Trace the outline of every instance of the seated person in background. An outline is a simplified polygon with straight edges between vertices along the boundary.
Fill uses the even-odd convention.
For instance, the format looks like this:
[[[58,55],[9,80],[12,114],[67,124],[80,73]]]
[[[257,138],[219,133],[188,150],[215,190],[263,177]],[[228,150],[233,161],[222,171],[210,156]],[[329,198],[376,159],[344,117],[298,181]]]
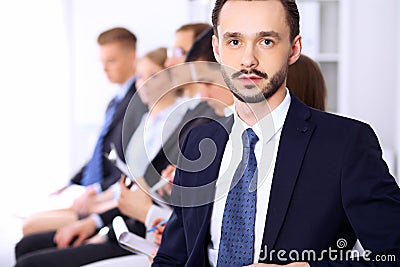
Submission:
[[[58,198],[64,198],[74,190],[79,189],[77,193],[77,198],[67,201],[71,206],[70,208],[41,211],[30,216],[24,221],[23,230],[24,235],[36,232],[56,229],[92,212],[94,207],[87,199],[105,190],[111,185],[116,182],[122,173],[112,164],[107,160],[104,159],[104,153],[110,152],[110,144],[115,144],[118,155],[123,158],[122,137],[122,125],[125,112],[132,97],[136,92],[135,80],[136,64],[136,39],[135,35],[125,28],[113,28],[100,34],[97,39],[100,49],[101,60],[106,74],[110,82],[119,84],[121,88],[109,105],[106,114],[106,118],[91,159],[70,181],[68,185],[57,191],[52,198],[45,200],[51,204],[58,201]],[[147,109],[138,97],[135,106],[136,114],[130,119],[132,127],[136,127],[139,123],[142,116]],[[70,185],[79,185],[79,188]],[[80,195],[79,196],[79,192],[84,192]]]
[[[54,232],[32,235],[24,238],[16,245],[16,255],[18,260],[19,266],[24,266],[29,262],[36,261],[50,264],[56,261],[58,257],[63,257],[67,258],[63,266],[69,266],[79,264],[84,264],[102,259],[125,255],[130,253],[120,249],[113,238],[115,238],[111,230],[108,236],[111,240],[99,240],[103,242],[101,244],[97,238],[85,240],[95,233],[101,226],[99,223],[110,224],[115,215],[119,214],[118,210],[114,209],[99,215],[100,219],[92,215],[62,228],[57,233],[58,238],[55,244],[46,240],[52,239],[55,234]],[[165,158],[164,151],[160,151],[153,160],[151,166],[146,170],[145,175],[147,181],[152,181],[157,182],[159,178],[159,173],[170,163]],[[215,116],[206,105],[197,105],[193,108],[188,110],[181,122],[190,121],[200,111],[209,116]],[[128,225],[129,229],[137,234],[144,235],[144,230],[142,224],[134,223]],[[176,144],[178,143],[178,137],[172,138],[171,136],[164,145],[164,149],[170,147],[176,151],[179,149]],[[86,255],[76,259],[70,257],[72,252]],[[47,249],[45,254],[41,253],[42,246],[38,246],[37,243],[44,243]],[[68,247],[75,238],[74,246],[81,244],[79,247]],[[192,36],[188,35],[186,40],[190,41]],[[180,42],[184,42],[186,38],[179,38]],[[152,178],[154,174],[157,176],[156,180]],[[58,245],[61,249],[54,248]],[[102,253],[108,249],[108,253]],[[189,31],[186,26],[185,32]],[[185,46],[185,43],[180,46]]]
[[[88,214],[104,212],[114,206],[115,202],[111,201],[116,194],[114,190],[119,188],[117,181],[121,175],[120,171],[115,168],[109,161],[103,161],[104,166],[115,171],[109,174],[109,179],[107,179],[107,188],[102,186],[102,192],[98,194],[99,189],[98,185],[89,187],[80,197],[76,199],[70,208],[53,210],[36,213],[25,220],[23,228],[24,235],[49,230],[55,230],[62,226],[78,220],[87,216]],[[131,49],[126,50],[127,54],[123,54],[124,50],[120,49],[120,45],[129,44],[124,35],[118,35],[112,31],[100,35],[98,40],[104,60],[104,66],[107,73],[110,78],[114,77],[119,79],[124,73],[132,73],[129,71],[123,72],[126,68],[123,63],[129,67],[136,66],[128,63],[133,58],[130,54]],[[184,62],[187,53],[196,37],[211,26],[206,23],[193,23],[183,25],[176,30],[175,36],[175,42],[172,48],[168,49],[168,56],[164,66],[168,67]],[[114,138],[109,140],[103,152],[108,153],[110,150],[110,143],[116,144],[118,154],[124,160],[122,149],[126,150],[127,142],[128,138],[123,138],[122,131],[122,123],[124,114],[130,99],[136,90],[129,94],[129,98],[124,101],[124,112],[118,111],[118,122],[111,125],[119,125],[112,128],[119,131],[108,135]],[[127,119],[130,121],[127,136],[131,136],[138,126],[143,114],[147,109],[138,96],[132,100],[139,103],[134,103],[132,112],[127,113]],[[198,106],[192,100],[193,106],[188,108],[196,107],[197,112],[210,110],[207,105],[202,104]],[[185,91],[187,97],[192,98],[198,93],[192,90]],[[74,177],[73,181],[78,184],[81,172]],[[163,159],[157,156],[155,161],[162,161]],[[109,188],[113,182],[114,184],[113,188]],[[121,74],[117,75],[117,71],[121,71]],[[208,116],[215,116],[211,112]],[[113,66],[112,59],[116,60]],[[127,127],[123,128],[126,132]],[[118,136],[118,140],[114,139]],[[120,68],[114,68],[120,66]]]
[[[304,54],[301,54],[298,60],[294,64],[290,65],[288,69],[287,86],[291,92],[292,92],[303,102],[307,105],[316,109],[324,111],[326,110],[326,104],[327,92],[326,83],[322,72],[318,63]]]
[[[34,266],[35,261],[39,263],[43,266],[76,266],[102,259],[125,255],[130,253],[119,247],[116,242],[105,242],[95,245],[96,241],[86,240],[93,235],[98,227],[96,224],[101,218],[97,214],[92,214],[85,219],[77,221],[59,228],[56,232],[52,231],[28,235],[24,237],[16,246],[16,255],[17,261],[16,266]],[[169,116],[179,103],[176,98],[176,90],[171,90],[165,94],[165,91],[159,89],[163,79],[157,80],[155,79],[148,82],[143,86],[144,82],[154,74],[164,69],[164,65],[167,54],[167,50],[164,47],[150,52],[139,60],[137,68],[138,72],[137,83],[139,93],[149,108],[149,113],[145,113],[137,129],[144,128],[148,118],[161,119],[156,121],[163,126],[164,118]],[[144,234],[144,228],[138,225],[129,229],[143,236]],[[83,231],[80,231],[83,220],[85,222]],[[181,118],[177,117],[178,121],[183,117],[184,112],[180,113]],[[169,79],[168,76],[164,72],[164,78]],[[156,122],[152,126],[159,128]],[[79,257],[74,257],[75,253],[79,253]],[[174,112],[175,116],[180,114]]]

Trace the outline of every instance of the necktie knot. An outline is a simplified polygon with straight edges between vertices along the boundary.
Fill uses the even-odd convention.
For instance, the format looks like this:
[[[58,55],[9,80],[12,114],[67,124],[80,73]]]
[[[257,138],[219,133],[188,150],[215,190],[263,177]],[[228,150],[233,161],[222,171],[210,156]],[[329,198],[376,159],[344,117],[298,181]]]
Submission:
[[[245,130],[242,135],[242,140],[244,148],[250,148],[253,150],[254,150],[255,146],[259,139],[255,132],[250,128],[249,128]]]

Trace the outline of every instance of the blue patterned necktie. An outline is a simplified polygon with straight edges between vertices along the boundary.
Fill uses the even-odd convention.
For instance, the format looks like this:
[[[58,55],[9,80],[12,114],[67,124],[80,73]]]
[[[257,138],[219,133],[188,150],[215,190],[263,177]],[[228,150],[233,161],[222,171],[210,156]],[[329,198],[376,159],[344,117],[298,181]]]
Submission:
[[[256,189],[257,185],[257,163],[254,151],[255,146],[259,139],[252,129],[248,128],[242,133],[243,150],[242,159],[237,168],[234,174],[230,190],[228,194],[224,210],[221,232],[221,236],[218,254],[217,267],[241,267],[247,265],[253,264],[254,252],[254,233],[257,193]]]
[[[90,160],[86,166],[83,173],[81,184],[85,186],[102,181],[103,179],[103,166],[102,168],[104,158],[103,153],[103,142],[104,138],[108,131],[110,126],[117,107],[121,100],[116,97],[111,101],[109,108],[107,109],[105,122],[98,138],[94,151]]]

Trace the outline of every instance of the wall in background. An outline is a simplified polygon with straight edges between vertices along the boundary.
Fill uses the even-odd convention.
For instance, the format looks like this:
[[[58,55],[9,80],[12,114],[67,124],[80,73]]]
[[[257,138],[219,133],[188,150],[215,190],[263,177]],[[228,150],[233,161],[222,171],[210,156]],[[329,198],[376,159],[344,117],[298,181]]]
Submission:
[[[1,34],[0,65],[0,96],[1,102],[0,109],[2,128],[0,133],[1,161],[1,168],[2,180],[8,183],[1,187],[0,197],[5,199],[0,205],[12,203],[13,197],[19,198],[26,193],[40,193],[43,187],[47,185],[54,185],[58,180],[66,178],[69,171],[69,139],[70,125],[69,116],[71,107],[69,66],[70,62],[62,2],[57,0],[42,0],[36,1],[21,0],[17,1],[0,1],[0,30]]]
[[[0,119],[1,123],[0,140],[0,169],[2,185],[0,189],[0,211],[2,218],[0,225],[0,265],[6,267],[14,266],[14,245],[19,239],[21,235],[21,221],[16,216],[17,206],[29,205],[38,196],[47,194],[61,182],[66,180],[70,171],[69,150],[70,116],[71,108],[70,87],[70,58],[62,0],[5,0],[0,2],[0,31],[1,35],[0,54]]]
[[[398,80],[399,73],[398,68],[397,55],[400,51],[397,44],[400,33],[400,28],[397,21],[398,0],[387,0],[383,5],[381,1],[371,0],[355,0],[351,1],[342,1],[342,24],[340,28],[341,48],[342,79],[339,94],[339,113],[368,122],[376,132],[384,150],[384,155],[391,167],[391,171],[395,175],[396,147],[400,137],[398,111],[397,104],[399,91]]]

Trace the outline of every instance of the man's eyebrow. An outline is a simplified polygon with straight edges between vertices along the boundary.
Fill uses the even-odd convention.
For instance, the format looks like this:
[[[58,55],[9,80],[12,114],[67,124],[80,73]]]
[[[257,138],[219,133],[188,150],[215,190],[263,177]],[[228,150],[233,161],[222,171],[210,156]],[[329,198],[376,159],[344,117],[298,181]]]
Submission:
[[[281,37],[279,33],[274,31],[262,31],[257,33],[257,37],[271,37],[278,38],[280,39]]]
[[[223,39],[233,38],[237,38],[243,36],[241,33],[237,32],[227,32],[223,34]]]
[[[256,34],[257,37],[271,37],[278,38],[280,39],[281,37],[279,33],[275,31],[261,31]],[[236,38],[242,37],[243,35],[242,33],[238,32],[227,32],[223,34],[223,39]]]

